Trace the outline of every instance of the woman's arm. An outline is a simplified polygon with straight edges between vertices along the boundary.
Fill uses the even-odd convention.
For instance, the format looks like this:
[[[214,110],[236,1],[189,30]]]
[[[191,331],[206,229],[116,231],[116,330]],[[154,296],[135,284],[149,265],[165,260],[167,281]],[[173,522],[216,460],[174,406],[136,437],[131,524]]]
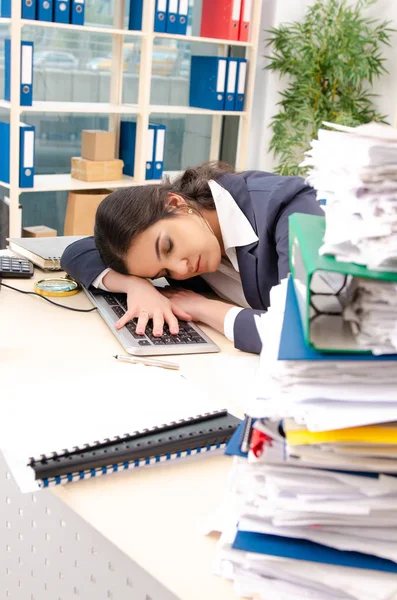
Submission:
[[[242,309],[234,312],[235,306],[221,301],[210,299],[190,291],[184,290],[175,291],[173,290],[163,290],[163,295],[170,299],[172,304],[173,309],[177,308],[185,310],[191,314],[192,320],[204,323],[210,326],[228,337],[226,329],[230,326],[233,331],[233,338],[235,347],[245,352],[260,353],[261,349],[261,344],[259,336],[257,332],[254,315],[259,315],[265,312],[251,309]],[[228,324],[228,316],[231,316],[231,320]]]
[[[177,308],[173,309],[169,300],[160,294],[152,284],[145,279],[129,275],[123,275],[112,270],[103,277],[103,283],[108,290],[114,292],[122,292],[127,294],[127,311],[116,324],[117,329],[122,328],[126,323],[134,318],[138,318],[137,329],[137,334],[144,334],[148,320],[153,318],[153,327],[154,335],[162,336],[164,323],[168,323],[171,332],[177,334],[179,330],[177,317],[184,320],[191,320],[190,313]],[[61,266],[69,275],[88,288],[106,268],[95,245],[94,238],[90,237],[75,242],[66,248],[61,260]]]

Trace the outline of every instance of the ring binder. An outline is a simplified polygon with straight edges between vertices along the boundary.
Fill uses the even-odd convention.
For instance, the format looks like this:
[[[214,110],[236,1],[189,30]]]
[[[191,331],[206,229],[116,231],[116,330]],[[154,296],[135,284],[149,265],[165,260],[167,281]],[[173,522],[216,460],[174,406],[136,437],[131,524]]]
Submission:
[[[174,459],[223,447],[229,440],[241,421],[224,410],[221,410],[178,421],[110,439],[84,444],[83,448],[75,447],[70,450],[53,451],[49,454],[43,454],[38,458],[31,457],[28,466],[34,470],[36,480],[44,487],[73,480],[73,477],[78,475],[80,479],[106,473],[110,470],[129,469]]]

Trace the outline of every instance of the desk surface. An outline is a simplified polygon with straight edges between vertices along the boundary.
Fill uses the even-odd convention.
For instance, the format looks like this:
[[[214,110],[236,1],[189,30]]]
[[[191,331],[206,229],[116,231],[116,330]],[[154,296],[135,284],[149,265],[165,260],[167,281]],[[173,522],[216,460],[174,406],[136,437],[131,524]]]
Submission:
[[[175,463],[87,481],[52,489],[54,493],[128,556],[182,600],[235,599],[231,584],[211,574],[214,562],[216,537],[202,535],[206,520],[217,508],[222,500],[230,467],[230,459],[223,456],[213,456],[190,462]],[[74,368],[82,362],[95,364],[98,370],[105,369],[114,354],[122,348],[97,313],[76,313],[50,305],[41,299],[2,288],[0,292],[0,361],[1,369],[22,364],[37,368],[42,375],[44,369],[64,367],[66,377],[72,379]],[[223,350],[220,354],[182,356],[171,358],[180,363],[184,373],[211,397],[223,396],[225,407],[236,408],[247,393],[247,382],[253,380],[257,364],[257,356],[241,354],[222,336],[206,327],[208,333]],[[59,298],[58,302],[81,308],[90,308],[90,303],[82,292],[70,298]],[[3,280],[21,289],[32,290],[34,280],[43,277],[42,272],[38,271],[32,280]]]

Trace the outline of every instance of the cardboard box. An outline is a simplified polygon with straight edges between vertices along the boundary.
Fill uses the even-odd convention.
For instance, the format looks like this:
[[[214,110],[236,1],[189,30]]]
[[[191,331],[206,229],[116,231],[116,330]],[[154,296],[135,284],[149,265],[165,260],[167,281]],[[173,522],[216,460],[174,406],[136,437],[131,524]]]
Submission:
[[[44,225],[39,225],[37,226],[24,227],[22,230],[22,237],[33,237],[37,238],[42,237],[57,237],[57,231]]]
[[[101,130],[82,130],[82,144],[81,157],[93,161],[106,161],[115,159],[115,144],[116,140],[115,133]]]
[[[105,197],[111,193],[110,190],[103,189],[101,190],[74,191],[69,193],[66,210],[64,228],[64,235],[93,235],[96,211],[100,203]]]
[[[71,176],[79,180],[91,182],[120,180],[122,178],[123,166],[124,164],[122,160],[116,159],[108,161],[94,161],[85,159],[81,157],[72,157],[71,162]]]

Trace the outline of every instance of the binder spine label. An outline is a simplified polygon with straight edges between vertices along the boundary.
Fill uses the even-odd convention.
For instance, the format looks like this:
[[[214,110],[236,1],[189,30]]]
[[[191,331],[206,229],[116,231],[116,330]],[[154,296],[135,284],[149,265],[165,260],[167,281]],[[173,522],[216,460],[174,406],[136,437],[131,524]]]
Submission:
[[[252,2],[252,0],[245,0],[243,15],[243,21],[246,22],[250,22],[251,18]]]
[[[239,94],[243,94],[245,93],[245,89],[246,73],[247,66],[246,62],[241,62],[240,65],[239,71],[238,86],[237,93]]]
[[[218,65],[218,69],[217,80],[216,89],[217,93],[223,93],[225,89],[226,71],[227,61],[225,60],[219,60]]]
[[[24,142],[23,165],[23,169],[33,169],[34,165],[34,138],[35,136],[34,131],[24,131]]]
[[[240,17],[241,4],[241,0],[233,0],[232,15],[232,20],[235,21],[239,21]]]

